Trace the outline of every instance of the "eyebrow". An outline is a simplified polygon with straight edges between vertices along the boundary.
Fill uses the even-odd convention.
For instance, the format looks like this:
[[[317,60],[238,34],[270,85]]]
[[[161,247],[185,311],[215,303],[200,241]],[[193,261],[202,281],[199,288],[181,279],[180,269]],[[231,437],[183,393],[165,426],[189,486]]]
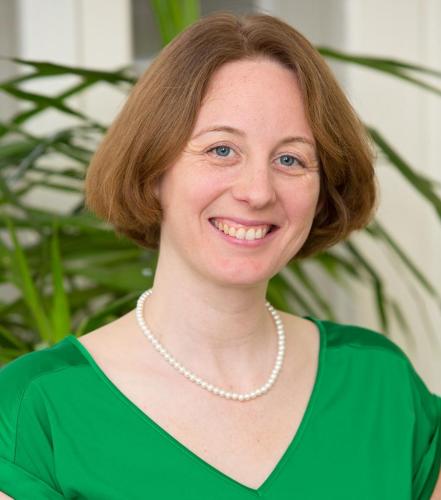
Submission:
[[[244,137],[246,136],[245,132],[239,129],[230,126],[222,125],[216,125],[202,130],[192,137],[193,140],[204,134],[212,132],[225,132]],[[281,145],[294,142],[298,142],[308,144],[314,148],[316,147],[313,141],[306,137],[300,136],[289,136],[279,141],[278,145]]]

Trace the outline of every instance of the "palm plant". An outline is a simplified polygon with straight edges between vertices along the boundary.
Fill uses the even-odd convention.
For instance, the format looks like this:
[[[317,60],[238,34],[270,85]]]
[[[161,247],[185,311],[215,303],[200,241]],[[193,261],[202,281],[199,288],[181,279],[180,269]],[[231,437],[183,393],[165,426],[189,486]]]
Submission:
[[[0,284],[11,287],[13,291],[0,301],[0,365],[26,352],[53,344],[72,332],[78,336],[115,319],[134,307],[139,294],[151,285],[158,253],[137,247],[123,237],[117,237],[111,228],[84,210],[82,183],[91,156],[106,127],[73,107],[69,101],[98,83],[105,83],[126,92],[137,79],[128,67],[115,71],[95,71],[43,62],[12,59],[15,63],[26,66],[31,71],[0,83],[0,90],[27,104],[29,108],[20,111],[8,121],[0,124],[0,194],[2,234],[0,241]],[[298,261],[290,264],[269,282],[268,298],[276,307],[300,314],[307,314],[338,321],[331,304],[321,291],[319,281],[311,275],[310,266],[317,267],[341,287],[348,288],[348,278],[370,284],[379,321],[385,334],[389,334],[391,321],[394,317],[411,337],[406,316],[388,288],[376,266],[351,237],[345,242],[304,262]],[[441,90],[423,81],[424,74],[441,78],[441,72],[399,61],[350,55],[325,47],[319,47],[324,57],[369,67],[407,81],[437,95],[441,95]],[[387,140],[376,127],[368,126],[371,137],[392,168],[396,169],[441,217],[441,200],[436,182],[418,173]],[[394,258],[397,264],[410,273],[405,283],[418,287],[418,294],[429,294],[441,308],[440,294],[418,267],[377,219],[364,230],[367,236],[386,249]],[[165,44],[200,15],[197,1],[151,1],[152,7]],[[50,108],[75,118],[76,124],[49,134],[34,135],[25,130],[27,122]],[[35,187],[73,195],[77,201],[70,210],[44,209],[34,207],[25,199]],[[29,81],[74,74],[79,81],[57,95],[47,96],[26,90],[22,84]]]

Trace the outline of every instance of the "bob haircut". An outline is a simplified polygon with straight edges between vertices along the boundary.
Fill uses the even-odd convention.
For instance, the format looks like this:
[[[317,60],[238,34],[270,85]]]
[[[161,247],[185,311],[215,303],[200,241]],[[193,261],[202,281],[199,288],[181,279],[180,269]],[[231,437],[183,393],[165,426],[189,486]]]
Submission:
[[[86,207],[100,217],[113,224],[117,234],[126,236],[140,246],[151,249],[159,249],[162,209],[154,191],[157,180],[179,156],[189,140],[210,79],[215,71],[225,63],[244,59],[269,58],[292,70],[296,74],[304,102],[306,115],[315,139],[320,167],[320,193],[315,216],[307,239],[294,257],[304,258],[321,251],[343,240],[354,230],[360,229],[369,223],[376,210],[377,192],[374,171],[374,153],[366,130],[322,57],[303,35],[278,18],[263,14],[236,15],[222,11],[202,18],[187,28],[165,47],[137,82],[123,107],[99,146],[88,169],[85,181]]]

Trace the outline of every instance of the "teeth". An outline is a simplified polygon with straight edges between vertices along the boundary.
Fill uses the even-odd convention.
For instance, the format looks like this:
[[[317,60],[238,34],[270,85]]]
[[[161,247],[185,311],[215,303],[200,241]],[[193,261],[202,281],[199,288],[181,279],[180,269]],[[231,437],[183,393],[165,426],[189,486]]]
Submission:
[[[244,228],[239,228],[236,232],[235,236],[236,238],[241,240],[245,238],[245,234],[246,232]]]
[[[246,239],[246,240],[250,241],[263,238],[266,235],[270,228],[269,226],[263,227],[254,228],[246,229],[244,227],[236,228],[232,226],[229,226],[225,223],[219,222],[221,221],[214,220],[214,224],[219,230],[223,232],[227,235],[234,237],[240,240]]]

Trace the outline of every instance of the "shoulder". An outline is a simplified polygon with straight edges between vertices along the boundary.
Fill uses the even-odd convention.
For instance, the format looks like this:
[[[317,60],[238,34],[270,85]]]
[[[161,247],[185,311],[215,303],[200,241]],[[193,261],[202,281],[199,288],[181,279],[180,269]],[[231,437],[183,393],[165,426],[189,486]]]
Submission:
[[[13,453],[17,428],[24,410],[32,407],[34,411],[38,412],[41,405],[41,399],[38,394],[38,382],[51,374],[57,373],[72,365],[73,357],[72,345],[65,339],[52,346],[36,351],[27,353],[4,365],[0,370],[0,449],[4,452]]]
[[[390,385],[390,389],[403,394],[408,402],[408,406],[419,424],[425,420],[429,420],[432,425],[441,424],[441,397],[431,392],[417,371],[410,358],[398,344],[378,331],[358,325],[348,324],[324,320],[320,320],[326,335],[327,351],[335,354],[338,364],[348,362],[353,369],[353,374],[361,373],[362,377],[373,383],[373,377],[378,375],[382,386]]]
[[[13,390],[6,391],[12,395],[17,396],[17,393],[23,393],[30,384],[35,380],[47,374],[52,373],[65,368],[71,365],[69,357],[71,344],[66,338],[52,346],[39,350],[27,353],[19,357],[0,368],[0,393],[3,400],[5,397],[5,392],[9,387]]]
[[[23,404],[24,399],[32,397],[33,389],[37,382],[46,376],[63,370],[72,365],[74,360],[72,346],[66,338],[54,345],[40,350],[27,353],[19,357],[0,368],[0,422],[4,425],[12,427],[17,420],[21,408]]]
[[[378,331],[363,326],[326,320],[319,320],[323,325],[326,332],[327,344],[328,349],[352,348],[356,348],[367,351],[372,350],[377,350],[382,351],[396,357],[403,359],[407,357],[402,348],[384,334]]]
[[[433,414],[441,415],[441,396],[431,393],[415,368],[409,356],[398,344],[381,332],[364,326],[347,323],[321,319],[311,316],[304,316],[315,323],[320,331],[324,349],[323,355],[326,359],[326,365],[333,374],[335,371],[351,373],[352,378],[358,377],[362,381],[368,381],[372,384],[375,377],[385,385],[387,381],[391,389],[400,392],[416,406],[430,408]]]
[[[371,398],[369,406],[377,409],[388,436],[396,435],[398,440],[407,444],[412,466],[412,498],[429,498],[437,479],[441,462],[441,397],[430,390],[417,371],[408,356],[400,346],[380,332],[363,326],[320,320],[326,339],[326,355],[329,377],[336,378],[341,387],[346,383],[345,394],[364,405],[367,398]]]
[[[381,376],[384,384],[388,380],[391,384],[399,385],[400,391],[408,391],[409,395],[417,380],[421,380],[407,354],[398,344],[381,332],[364,326],[327,320],[319,320],[326,340],[326,349],[329,362],[334,360],[340,366],[350,366],[355,377],[358,373],[362,378],[368,377],[371,381],[375,375]]]
[[[53,346],[25,354],[10,362],[0,369],[0,479],[6,480],[5,486],[11,488],[8,492],[15,498],[62,498],[57,488],[54,465],[54,439],[56,426],[64,420],[58,415],[53,416],[58,410],[60,401],[66,401],[66,394],[70,390],[64,386],[65,379],[58,378],[58,374],[72,372],[69,368],[76,364],[76,359],[80,359],[70,341],[64,339]],[[51,396],[53,388],[57,383],[60,388],[61,397],[55,400]]]
[[[301,317],[286,313],[282,313],[284,322],[289,325],[294,333],[302,338],[305,344],[313,342],[318,348],[318,342],[321,338],[328,356],[338,356],[347,360],[354,359],[387,359],[394,360],[397,365],[409,363],[409,358],[400,346],[381,332],[364,326],[322,319],[309,315]],[[321,335],[315,336],[311,333],[318,330]]]

